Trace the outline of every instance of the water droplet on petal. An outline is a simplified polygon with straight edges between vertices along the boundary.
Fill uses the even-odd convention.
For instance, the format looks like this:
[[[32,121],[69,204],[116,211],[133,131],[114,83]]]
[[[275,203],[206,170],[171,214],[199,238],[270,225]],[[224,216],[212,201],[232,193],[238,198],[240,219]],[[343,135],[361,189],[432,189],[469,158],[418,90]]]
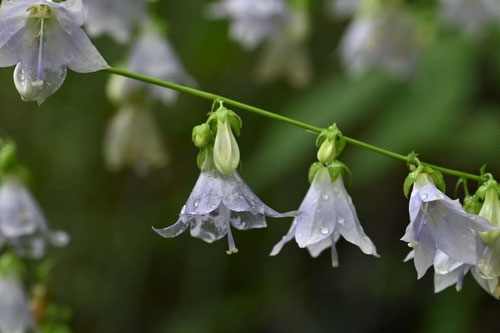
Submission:
[[[323,200],[328,200],[329,198],[328,194],[323,194],[322,196]]]
[[[184,205],[181,210],[181,214],[184,214],[186,210],[187,206],[185,205]]]
[[[424,200],[426,200],[428,198],[428,194],[424,193],[421,195],[421,199]]]
[[[298,238],[302,238],[303,236],[303,234],[299,232],[299,233],[296,234],[297,239]]]
[[[326,227],[320,227],[320,233],[324,235],[327,235],[329,231],[330,230]]]
[[[439,194],[438,197],[440,199],[444,199],[445,198],[443,194]]]
[[[198,207],[199,203],[199,198],[197,198],[194,203],[194,206],[197,207]]]
[[[337,222],[342,225],[344,224],[345,220],[344,218],[338,218]]]

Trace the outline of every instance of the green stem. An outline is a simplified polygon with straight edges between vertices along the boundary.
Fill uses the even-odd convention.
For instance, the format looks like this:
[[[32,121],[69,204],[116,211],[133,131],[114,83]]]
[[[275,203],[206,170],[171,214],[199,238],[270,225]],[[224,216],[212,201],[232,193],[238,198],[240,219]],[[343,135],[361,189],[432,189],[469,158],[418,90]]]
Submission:
[[[212,101],[219,100],[223,101],[225,104],[263,116],[272,119],[287,123],[297,127],[302,128],[308,131],[319,134],[324,129],[319,127],[277,114],[243,103],[222,96],[170,82],[131,72],[121,69],[112,67],[105,70],[107,72],[147,83],[168,88]],[[408,162],[408,156],[399,154],[349,137],[344,137],[347,143],[367,149],[372,151],[404,162]],[[465,178],[477,181],[481,181],[481,176],[456,170],[446,168],[422,162],[422,164],[429,166],[443,173],[461,178]]]

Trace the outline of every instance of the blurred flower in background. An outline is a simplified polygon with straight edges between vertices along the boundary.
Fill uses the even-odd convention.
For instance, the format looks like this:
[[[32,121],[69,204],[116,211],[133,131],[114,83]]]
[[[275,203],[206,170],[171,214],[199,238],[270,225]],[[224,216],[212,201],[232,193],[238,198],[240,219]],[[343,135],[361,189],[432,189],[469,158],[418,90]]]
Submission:
[[[13,175],[8,175],[3,178],[0,187],[0,239],[9,244],[21,255],[35,258],[39,258],[44,255],[47,243],[60,247],[68,245],[69,237],[65,232],[59,231],[52,231],[48,228],[46,220],[37,204],[20,179]]]
[[[213,19],[221,19],[226,18],[230,20],[230,34],[231,38],[240,43],[246,49],[251,50],[255,48],[265,41],[269,40],[276,30],[287,17],[287,3],[283,0],[221,0],[209,6],[209,17]]]
[[[463,29],[469,33],[476,33],[483,27],[489,24],[494,23],[498,24],[500,17],[500,1],[496,0],[440,0],[440,9],[442,17],[445,22]]]
[[[135,27],[146,19],[146,0],[83,0],[86,17],[86,22],[85,27],[90,36],[97,37],[106,34],[111,36],[117,43],[128,43],[131,39]]]
[[[340,46],[340,53],[341,59],[350,74],[358,76],[372,69],[384,70],[398,78],[408,78],[416,67],[422,45],[418,35],[416,23],[412,17],[406,12],[404,7],[393,5],[383,4],[374,5],[370,0],[363,3],[344,34]]]
[[[117,171],[126,166],[132,167],[138,175],[144,176],[152,168],[160,168],[165,166],[168,161],[168,157],[164,147],[160,133],[151,111],[142,104],[127,103],[119,107],[119,109],[110,121],[104,142],[104,154],[108,168],[113,171]]]
[[[0,332],[4,333],[27,333],[35,330],[35,324],[30,309],[29,303],[25,293],[24,289],[20,280],[16,273],[6,273],[0,271]]]
[[[360,6],[363,0],[330,0],[327,2],[329,9],[333,16],[345,18],[346,17],[350,17],[354,15]]]

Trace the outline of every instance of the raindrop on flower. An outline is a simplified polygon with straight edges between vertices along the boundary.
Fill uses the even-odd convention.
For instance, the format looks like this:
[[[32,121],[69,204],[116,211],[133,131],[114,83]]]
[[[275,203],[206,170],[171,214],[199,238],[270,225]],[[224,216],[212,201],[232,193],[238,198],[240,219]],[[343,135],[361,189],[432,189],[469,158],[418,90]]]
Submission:
[[[323,200],[328,200],[329,198],[330,197],[326,194],[323,194],[322,196]]]
[[[428,196],[425,192],[424,194],[421,195],[421,199],[424,200],[426,200]]]
[[[326,227],[320,227],[320,233],[324,235],[327,235],[329,231],[330,230]]]

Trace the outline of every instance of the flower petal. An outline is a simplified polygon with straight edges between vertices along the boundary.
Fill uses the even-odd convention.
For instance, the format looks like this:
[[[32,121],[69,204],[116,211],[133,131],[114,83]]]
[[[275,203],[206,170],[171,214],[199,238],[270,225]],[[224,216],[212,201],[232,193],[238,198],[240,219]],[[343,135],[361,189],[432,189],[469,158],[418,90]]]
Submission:
[[[168,227],[161,229],[157,229],[153,227],[153,230],[160,235],[165,238],[172,238],[177,236],[181,234],[187,229],[189,225],[189,221],[185,221],[185,217],[181,217],[176,223]]]
[[[417,278],[419,279],[423,277],[428,269],[428,268],[432,266],[436,252],[436,247],[432,238],[426,232],[422,232],[418,245],[414,249],[415,256],[414,259],[414,264],[417,271]]]
[[[290,241],[295,237],[296,224],[294,221],[286,235],[282,237],[282,238],[273,248],[270,254],[270,256],[276,256],[281,250],[286,243]]]
[[[209,243],[211,243],[224,237],[227,233],[230,226],[229,222],[230,220],[230,212],[222,203],[216,210],[204,215],[192,215],[190,216],[184,215],[191,227],[190,234],[194,237],[199,238]]]
[[[433,264],[434,266],[435,271],[437,274],[442,275],[448,274],[455,270],[459,267],[463,265],[463,262],[458,261],[451,258],[443,252],[442,251],[438,249],[435,256]]]
[[[259,213],[245,212],[246,211],[241,212],[237,212],[231,211],[230,214],[230,221],[231,225],[240,230],[243,230],[259,228],[263,228],[268,227],[264,215]]]

